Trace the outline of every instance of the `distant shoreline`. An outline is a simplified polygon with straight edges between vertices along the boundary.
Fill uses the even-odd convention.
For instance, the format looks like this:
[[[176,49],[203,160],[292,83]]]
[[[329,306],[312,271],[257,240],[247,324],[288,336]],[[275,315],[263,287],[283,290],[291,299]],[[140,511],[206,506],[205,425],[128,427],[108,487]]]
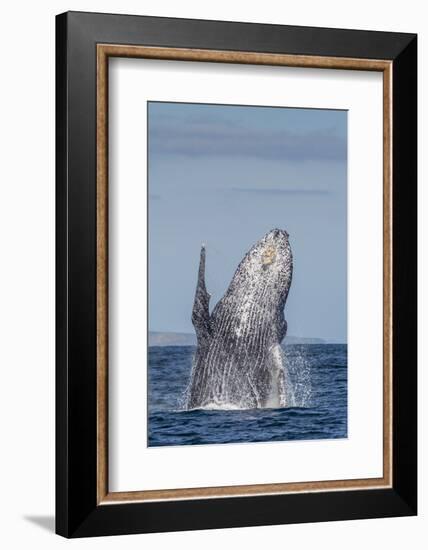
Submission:
[[[162,332],[150,331],[148,337],[148,343],[149,347],[196,346],[196,337],[194,334],[177,332]],[[327,344],[346,344],[346,342],[338,342],[320,338],[308,337],[299,337],[290,335],[285,337],[283,344],[287,345],[300,344],[314,344],[318,345]]]

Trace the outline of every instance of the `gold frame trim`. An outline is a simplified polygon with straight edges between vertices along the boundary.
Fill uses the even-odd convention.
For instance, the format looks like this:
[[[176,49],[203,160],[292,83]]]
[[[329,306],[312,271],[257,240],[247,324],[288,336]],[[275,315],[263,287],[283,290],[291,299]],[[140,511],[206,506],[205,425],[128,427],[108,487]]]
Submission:
[[[113,503],[231,497],[285,493],[385,488],[392,487],[392,256],[392,61],[363,59],[213,50],[98,44],[97,49],[97,358],[97,505],[104,505]],[[109,57],[120,57],[267,65],[373,71],[383,72],[383,478],[358,479],[213,487],[122,492],[109,492],[108,487],[108,61]]]

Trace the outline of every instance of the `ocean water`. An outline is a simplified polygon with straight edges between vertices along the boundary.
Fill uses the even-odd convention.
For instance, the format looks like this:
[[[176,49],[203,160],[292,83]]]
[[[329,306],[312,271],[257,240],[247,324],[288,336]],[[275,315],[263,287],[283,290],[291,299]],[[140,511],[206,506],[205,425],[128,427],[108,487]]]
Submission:
[[[238,410],[185,410],[185,393],[189,381],[195,347],[191,346],[149,347],[148,398],[148,446],[189,445],[298,440],[346,438],[347,434],[347,346],[343,344],[297,344],[283,346],[286,365],[293,388],[296,406],[290,408]]]

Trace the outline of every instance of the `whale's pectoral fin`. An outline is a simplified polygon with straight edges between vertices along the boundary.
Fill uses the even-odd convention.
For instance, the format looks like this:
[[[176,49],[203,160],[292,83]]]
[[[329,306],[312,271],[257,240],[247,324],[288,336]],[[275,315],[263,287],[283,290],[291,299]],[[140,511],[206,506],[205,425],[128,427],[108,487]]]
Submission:
[[[286,320],[284,318],[282,328],[281,340],[279,341],[282,341],[285,337],[287,333],[287,331],[288,325]]]
[[[286,335],[287,331],[287,322],[282,314],[280,317],[277,327],[277,334],[278,344],[281,344],[282,341]]]
[[[202,245],[200,256],[200,260],[198,278],[192,314],[192,322],[195,328],[198,341],[209,339],[211,333],[211,329],[209,309],[209,304],[210,296],[206,289],[205,280],[205,247]]]

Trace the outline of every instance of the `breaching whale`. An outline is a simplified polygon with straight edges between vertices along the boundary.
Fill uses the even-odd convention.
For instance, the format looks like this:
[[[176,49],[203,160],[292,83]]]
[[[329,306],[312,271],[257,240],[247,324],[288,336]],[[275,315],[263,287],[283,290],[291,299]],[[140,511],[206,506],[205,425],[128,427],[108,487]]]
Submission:
[[[210,296],[205,286],[205,246],[201,247],[198,277],[192,316],[192,321],[197,335],[197,346],[190,381],[187,392],[187,408],[240,408],[244,409],[293,406],[292,392],[280,346],[288,328],[284,316],[284,309],[292,279],[293,263],[288,233],[284,230],[273,229],[254,245],[246,254],[240,263],[226,292],[210,314],[209,309]]]

